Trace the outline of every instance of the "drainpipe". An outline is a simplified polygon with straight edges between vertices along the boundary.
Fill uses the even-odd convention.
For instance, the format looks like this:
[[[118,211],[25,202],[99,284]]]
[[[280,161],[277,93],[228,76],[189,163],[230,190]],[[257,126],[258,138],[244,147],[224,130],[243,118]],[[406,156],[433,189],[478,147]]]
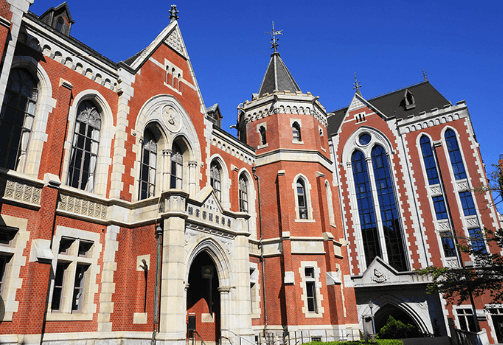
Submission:
[[[262,274],[263,288],[264,312],[264,316],[265,324],[264,333],[267,326],[268,319],[267,312],[266,292],[265,279],[265,269],[264,252],[262,239],[263,235],[262,225],[261,210],[261,205],[260,182],[260,177],[256,173],[256,167],[257,166],[253,165],[252,170],[253,175],[257,182],[258,197],[259,211],[259,224],[260,238],[259,243],[261,251],[261,258]]]

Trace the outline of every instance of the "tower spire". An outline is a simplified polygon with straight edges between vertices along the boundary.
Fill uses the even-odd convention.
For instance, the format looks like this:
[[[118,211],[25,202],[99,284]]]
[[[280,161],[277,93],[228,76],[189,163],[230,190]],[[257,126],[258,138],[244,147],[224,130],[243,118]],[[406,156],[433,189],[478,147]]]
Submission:
[[[427,82],[428,81],[427,76],[427,75],[424,69],[422,69],[422,73],[423,71],[422,75],[424,79],[424,82]]]
[[[282,30],[280,30],[276,31],[274,28],[274,21],[272,21],[272,31],[270,32],[266,32],[266,34],[270,34],[272,35],[271,44],[272,45],[271,49],[274,49],[274,53],[278,52],[277,51],[277,47],[280,45],[276,42],[280,39],[275,37],[278,35],[283,35]]]
[[[360,82],[358,82],[356,74],[356,71],[354,74],[355,82],[353,83],[354,87],[352,88],[357,90],[356,92],[360,93],[360,90],[358,90],[362,87]]]
[[[171,10],[169,11],[170,15],[170,22],[172,22],[179,19],[178,15],[179,11],[177,10],[176,5],[171,5]]]

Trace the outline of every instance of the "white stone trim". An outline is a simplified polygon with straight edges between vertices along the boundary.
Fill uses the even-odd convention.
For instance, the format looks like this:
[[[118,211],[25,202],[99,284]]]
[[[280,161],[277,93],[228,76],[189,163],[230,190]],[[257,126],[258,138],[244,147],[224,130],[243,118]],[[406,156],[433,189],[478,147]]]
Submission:
[[[294,178],[292,182],[292,188],[294,193],[295,207],[295,222],[315,222],[313,215],[313,211],[311,195],[311,191],[312,187],[309,181],[305,175],[298,173]],[[299,216],[299,207],[298,203],[297,184],[298,179],[300,179],[304,182],[307,214],[307,219],[301,219]]]

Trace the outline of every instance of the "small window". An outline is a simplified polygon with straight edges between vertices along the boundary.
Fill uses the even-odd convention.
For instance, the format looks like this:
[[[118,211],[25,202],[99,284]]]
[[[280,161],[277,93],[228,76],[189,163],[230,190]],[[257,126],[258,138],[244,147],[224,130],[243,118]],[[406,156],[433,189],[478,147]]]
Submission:
[[[316,289],[315,282],[313,281],[306,281],[307,298],[308,310],[310,312],[317,312],[316,305]]]
[[[298,215],[299,219],[308,219],[307,204],[305,188],[304,182],[302,179],[298,179],[297,182],[297,197],[299,214]]]
[[[248,212],[248,190],[247,192],[248,186],[248,182],[246,177],[242,174],[239,180],[239,208],[240,212]]]
[[[62,305],[63,289],[64,280],[68,266],[68,264],[64,263],[58,262],[55,275],[54,281],[54,285],[52,298],[51,309],[53,311],[57,311],[61,310]]]
[[[295,121],[292,125],[293,141],[298,142],[302,141],[301,140],[301,134],[300,125],[296,122]]]
[[[312,267],[305,267],[305,274],[306,278],[315,278],[314,268]]]
[[[447,219],[448,217],[443,196],[432,197],[437,220]]]
[[[75,240],[74,239],[66,238],[62,238],[60,242],[59,250],[59,254],[70,255],[70,249]]]
[[[267,144],[266,131],[265,127],[261,126],[259,130],[260,137],[261,143],[261,145],[265,145]]]
[[[456,311],[458,319],[460,326],[461,329],[466,331],[475,332],[476,328],[475,327],[475,322],[473,313],[472,309],[466,308],[462,308],[464,309],[456,309]]]
[[[445,257],[455,257],[456,255],[456,249],[452,233],[450,232],[442,232],[440,234],[443,248]]]
[[[371,140],[371,136],[367,133],[363,133],[365,134],[360,135],[359,140],[360,145],[362,145],[364,146],[369,144]]]
[[[93,243],[92,241],[88,241],[80,240],[79,245],[78,256],[81,257],[89,257],[90,252],[93,245]]]
[[[9,229],[3,228],[5,229],[0,228],[0,246],[4,246],[11,247],[17,231],[13,229]]]
[[[465,216],[475,215],[476,213],[475,207],[473,199],[471,192],[467,191],[468,192],[460,192],[459,194],[463,210]]]
[[[219,165],[217,162],[213,161],[211,164],[210,169],[210,184],[213,188],[218,199],[221,200],[221,170]]]
[[[4,255],[0,255],[0,297],[1,295],[2,297],[5,284],[6,283],[7,271],[11,257],[11,256]]]
[[[63,17],[59,17],[57,20],[56,26],[56,30],[60,32],[62,32],[63,27],[64,25],[64,21]]]
[[[81,264],[77,264],[75,277],[73,294],[72,303],[72,311],[81,311],[82,309],[83,296],[85,279],[86,273],[89,266]]]
[[[171,159],[171,176],[170,189],[183,189],[183,155],[181,149],[175,142],[173,145]]]
[[[480,229],[478,228],[474,228],[476,229],[469,229],[470,240],[472,248],[473,251],[477,253],[483,254],[487,253],[483,235]]]

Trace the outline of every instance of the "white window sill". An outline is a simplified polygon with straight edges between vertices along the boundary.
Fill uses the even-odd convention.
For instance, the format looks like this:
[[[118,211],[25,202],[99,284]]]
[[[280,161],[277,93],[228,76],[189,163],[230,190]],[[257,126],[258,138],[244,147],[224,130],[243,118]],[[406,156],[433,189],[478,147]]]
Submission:
[[[54,312],[48,312],[46,316],[46,320],[49,321],[92,321],[93,317],[93,313],[77,313],[79,312],[74,313]]]
[[[315,223],[315,220],[313,219],[295,219],[295,222],[302,223]]]
[[[267,144],[257,146],[257,149],[260,149],[268,147],[268,143],[265,143]]]
[[[297,141],[293,140],[292,143],[295,144],[304,144],[304,142],[302,141]]]

